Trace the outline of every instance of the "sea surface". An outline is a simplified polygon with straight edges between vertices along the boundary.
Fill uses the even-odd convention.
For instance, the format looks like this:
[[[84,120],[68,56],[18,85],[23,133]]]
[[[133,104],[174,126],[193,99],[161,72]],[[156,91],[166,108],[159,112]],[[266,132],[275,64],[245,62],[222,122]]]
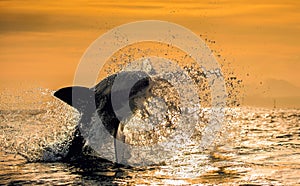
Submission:
[[[29,99],[17,100],[2,96],[0,115],[0,185],[34,185],[38,184],[53,185],[161,185],[293,185],[300,185],[300,109],[262,108],[249,107],[227,108],[223,134],[212,147],[204,151],[187,151],[176,158],[175,163],[168,164],[164,163],[156,165],[129,167],[121,167],[107,161],[93,160],[65,163],[57,161],[44,162],[41,157],[41,150],[50,145],[71,137],[77,119],[69,112],[70,108],[41,94],[34,103],[23,104],[21,107],[19,103]],[[186,148],[199,148],[195,144]],[[44,94],[48,95],[50,91]]]

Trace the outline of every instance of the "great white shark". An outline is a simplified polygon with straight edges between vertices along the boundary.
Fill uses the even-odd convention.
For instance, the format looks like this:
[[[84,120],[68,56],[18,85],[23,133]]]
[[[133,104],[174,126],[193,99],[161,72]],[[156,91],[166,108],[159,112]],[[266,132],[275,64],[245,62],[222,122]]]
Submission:
[[[120,133],[120,122],[131,116],[139,106],[135,100],[135,98],[146,98],[150,91],[152,85],[152,81],[149,75],[143,71],[124,71],[119,73],[108,76],[96,85],[92,87],[71,86],[62,88],[55,92],[54,96],[64,102],[78,110],[81,116],[80,120],[77,125],[72,140],[68,146],[67,152],[62,159],[65,160],[71,160],[82,156],[86,141],[82,134],[80,127],[89,126],[93,115],[98,114],[99,117],[106,130],[113,136],[116,162],[119,162],[118,157],[118,149],[116,145],[116,139],[125,142],[125,136]],[[131,109],[120,113],[116,113],[117,110],[122,110],[122,107],[127,107]],[[117,104],[113,105],[112,98],[117,99]],[[118,80],[118,84],[114,84],[116,79]]]

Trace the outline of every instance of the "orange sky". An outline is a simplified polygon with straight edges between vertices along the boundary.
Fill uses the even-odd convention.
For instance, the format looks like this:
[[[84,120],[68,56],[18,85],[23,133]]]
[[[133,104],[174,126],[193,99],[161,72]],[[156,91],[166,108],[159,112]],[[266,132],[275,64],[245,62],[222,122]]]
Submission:
[[[33,1],[1,0],[0,5],[0,88],[21,87],[28,85],[56,89],[63,86],[72,84],[75,70],[83,53],[90,44],[103,33],[121,24],[140,20],[153,19],[170,21],[185,26],[197,34],[209,39],[216,41],[216,44],[208,44],[219,52],[230,64],[234,68],[237,75],[244,80],[246,93],[245,104],[264,105],[272,105],[273,99],[277,99],[278,105],[292,107],[300,107],[300,47],[300,0],[271,0],[267,1],[257,0],[250,1],[234,0],[172,1],[83,1],[79,0],[71,1]]]

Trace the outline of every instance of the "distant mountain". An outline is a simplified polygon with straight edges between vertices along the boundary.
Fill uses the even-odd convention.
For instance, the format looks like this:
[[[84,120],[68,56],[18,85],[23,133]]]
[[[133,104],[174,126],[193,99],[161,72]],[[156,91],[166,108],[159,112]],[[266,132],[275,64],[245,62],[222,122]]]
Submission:
[[[243,104],[246,105],[264,106],[269,107],[273,107],[275,103],[276,107],[287,107],[300,108],[300,87],[298,87],[285,80],[271,79],[267,79],[267,80],[254,84],[246,85],[245,88],[245,96]]]
[[[271,79],[267,79],[263,85],[263,86],[266,90],[266,95],[274,97],[295,97],[300,96],[300,87],[298,87],[292,84],[287,81],[283,80]]]

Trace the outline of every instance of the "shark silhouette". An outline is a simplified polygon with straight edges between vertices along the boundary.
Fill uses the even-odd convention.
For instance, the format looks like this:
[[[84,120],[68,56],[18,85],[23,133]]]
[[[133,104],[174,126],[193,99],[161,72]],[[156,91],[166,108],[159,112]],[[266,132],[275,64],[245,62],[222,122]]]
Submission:
[[[68,147],[67,153],[63,159],[66,160],[70,160],[82,156],[83,149],[85,146],[85,140],[81,132],[80,127],[86,127],[83,125],[89,126],[93,115],[97,114],[101,120],[101,122],[114,139],[115,157],[117,162],[119,162],[118,157],[118,150],[116,144],[117,139],[125,143],[125,136],[118,132],[121,130],[119,126],[121,121],[131,116],[139,106],[135,100],[135,98],[145,98],[150,90],[152,81],[145,71],[124,71],[119,73],[109,76],[93,87],[89,88],[85,87],[75,86],[67,87],[60,89],[54,93],[54,96],[78,110],[81,115],[81,118],[76,127],[73,138]],[[112,96],[115,100],[115,105],[112,101]],[[114,84],[116,79],[118,80],[118,84]],[[131,108],[127,110],[123,108]]]

